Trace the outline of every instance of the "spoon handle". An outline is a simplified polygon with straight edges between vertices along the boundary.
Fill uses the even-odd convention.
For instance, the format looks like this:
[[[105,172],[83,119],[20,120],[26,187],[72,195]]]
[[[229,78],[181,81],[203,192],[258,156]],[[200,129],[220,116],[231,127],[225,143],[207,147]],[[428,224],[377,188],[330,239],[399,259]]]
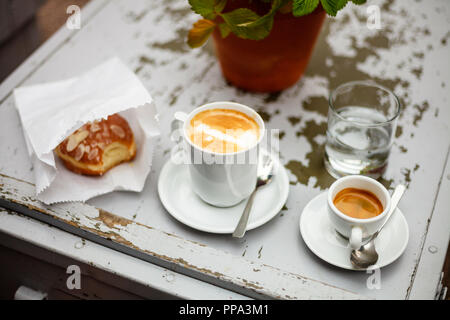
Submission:
[[[369,242],[376,238],[380,232],[389,220],[395,211],[401,198],[402,198],[404,191],[405,193],[406,187],[402,184],[400,184],[396,186],[396,187],[391,198],[391,206],[386,218],[383,224],[382,225],[375,234],[373,234],[369,241]]]
[[[255,189],[250,196],[248,200],[243,213],[232,235],[233,237],[238,238],[242,238],[244,235],[246,231],[248,221],[250,213],[253,203],[255,194],[256,194],[258,188],[255,188]]]

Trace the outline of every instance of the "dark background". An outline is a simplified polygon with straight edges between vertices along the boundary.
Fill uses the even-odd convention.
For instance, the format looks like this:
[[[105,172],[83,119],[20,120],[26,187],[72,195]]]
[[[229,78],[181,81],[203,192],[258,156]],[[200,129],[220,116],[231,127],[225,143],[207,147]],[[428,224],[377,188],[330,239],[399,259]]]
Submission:
[[[66,8],[70,5],[77,5],[81,8],[90,0],[0,0],[0,83],[11,73],[36,49],[44,42],[65,23],[68,17],[66,13]]]

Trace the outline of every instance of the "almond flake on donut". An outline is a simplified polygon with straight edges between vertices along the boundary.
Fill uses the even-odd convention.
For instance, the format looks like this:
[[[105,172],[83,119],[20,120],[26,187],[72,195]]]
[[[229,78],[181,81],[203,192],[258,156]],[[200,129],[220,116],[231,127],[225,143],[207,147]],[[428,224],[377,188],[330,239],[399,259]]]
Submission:
[[[101,128],[99,124],[95,122],[91,124],[90,131],[94,133],[101,130]]]
[[[125,132],[120,126],[112,124],[110,127],[113,133],[119,137],[119,138],[123,139],[125,136]]]
[[[90,160],[90,161],[95,158],[96,158],[98,154],[98,150],[97,148],[93,148],[88,154],[88,160]]]
[[[67,151],[70,152],[74,150],[81,142],[89,136],[89,132],[86,130],[82,130],[78,132],[70,136],[69,136],[66,148]]]
[[[85,151],[85,146],[83,144],[79,144],[76,150],[74,158],[77,162],[78,161],[82,158]]]

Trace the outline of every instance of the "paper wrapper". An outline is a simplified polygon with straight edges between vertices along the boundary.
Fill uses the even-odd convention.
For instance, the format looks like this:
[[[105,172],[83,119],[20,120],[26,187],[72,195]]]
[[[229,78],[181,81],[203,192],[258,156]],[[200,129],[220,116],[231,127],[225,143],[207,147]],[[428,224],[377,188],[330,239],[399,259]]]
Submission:
[[[14,89],[14,97],[21,121],[27,146],[34,168],[37,198],[47,204],[69,201],[83,201],[102,194],[117,190],[142,191],[147,176],[150,171],[153,152],[160,134],[158,127],[156,110],[151,96],[136,76],[117,58],[112,58],[99,66],[77,77],[61,81]],[[117,112],[127,120],[134,134],[137,150],[136,158],[132,161],[120,164],[99,177],[82,176],[69,171],[53,151],[64,139],[87,122],[104,118]]]

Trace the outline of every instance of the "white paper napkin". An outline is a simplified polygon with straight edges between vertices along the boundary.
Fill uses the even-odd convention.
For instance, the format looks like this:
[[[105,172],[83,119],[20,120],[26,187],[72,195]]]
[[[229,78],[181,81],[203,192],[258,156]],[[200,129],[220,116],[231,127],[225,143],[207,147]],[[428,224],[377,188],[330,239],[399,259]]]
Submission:
[[[18,88],[14,90],[16,106],[20,116],[27,146],[34,168],[37,198],[47,204],[68,201],[84,201],[93,197],[116,190],[126,190],[139,192],[143,189],[146,178],[150,170],[153,152],[160,134],[157,121],[157,113],[151,96],[136,76],[117,58],[113,58],[77,77],[61,81]],[[134,134],[137,147],[136,158],[131,162],[123,163],[115,167],[99,178],[80,175],[67,170],[59,158],[54,155],[53,149],[68,136],[87,122],[103,118],[118,113],[127,120]]]

